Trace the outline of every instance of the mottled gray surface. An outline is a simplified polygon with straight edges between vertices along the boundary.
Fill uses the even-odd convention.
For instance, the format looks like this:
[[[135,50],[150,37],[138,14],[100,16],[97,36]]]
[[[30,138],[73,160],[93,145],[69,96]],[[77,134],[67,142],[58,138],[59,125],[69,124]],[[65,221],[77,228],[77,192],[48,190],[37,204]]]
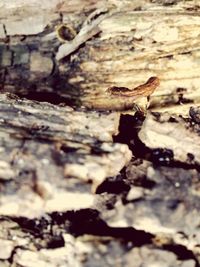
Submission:
[[[177,0],[110,0],[106,1],[82,0],[71,1],[49,0],[47,5],[45,0],[22,0],[14,1],[0,0],[0,80],[1,92],[10,92],[34,100],[45,101],[45,103],[22,100],[13,95],[0,95],[0,267],[108,267],[200,267],[200,255],[199,212],[200,207],[199,142],[199,109],[194,107],[188,112],[191,105],[199,103],[199,40],[200,32],[199,5],[198,1]],[[137,133],[143,122],[140,116],[130,116],[126,121],[125,131],[122,118],[119,126],[120,113],[89,111],[83,108],[75,110],[65,104],[81,107],[81,103],[94,102],[110,86],[125,86],[131,88],[143,83],[152,75],[158,75],[162,83],[151,99],[151,108],[157,111],[167,110],[171,113],[184,114],[187,120],[174,116],[157,114],[153,120],[149,113],[142,127],[143,134],[159,133],[148,139],[140,137],[147,147],[138,140]],[[99,24],[99,34],[83,40],[79,48],[62,61],[58,62],[55,57],[61,43],[56,34],[56,27],[65,22],[74,32],[79,33],[86,23],[90,24],[90,14],[106,7],[109,16]],[[131,154],[129,149],[118,141],[128,144],[133,152],[133,160],[123,169],[130,160]],[[65,103],[60,106],[52,105],[46,102],[56,104]],[[116,136],[119,127],[120,135]]]

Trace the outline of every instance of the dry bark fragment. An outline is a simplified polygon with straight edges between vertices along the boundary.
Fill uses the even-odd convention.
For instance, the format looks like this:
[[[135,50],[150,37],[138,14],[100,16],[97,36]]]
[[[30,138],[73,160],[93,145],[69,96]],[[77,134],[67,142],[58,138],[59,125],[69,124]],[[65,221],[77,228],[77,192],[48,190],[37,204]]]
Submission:
[[[190,155],[193,155],[193,163],[200,164],[200,149],[199,126],[193,121],[191,119],[187,120],[182,118],[175,115],[170,116],[168,113],[158,114],[148,114],[140,132],[139,136],[143,143],[150,148],[154,149],[158,148],[165,149],[169,149],[173,151],[174,159],[175,160],[183,162],[190,163]]]
[[[116,175],[131,158],[131,153],[126,145],[112,143],[112,135],[118,132],[119,114],[115,113],[104,113],[76,111],[68,107],[59,107],[46,103],[41,103],[18,99],[13,96],[1,94],[0,97],[1,118],[0,123],[0,154],[1,158],[0,167],[1,184],[0,215],[14,215],[18,216],[22,215],[33,218],[46,212],[61,211],[74,209],[87,208],[92,206],[94,201],[94,197],[91,193],[91,183],[94,192],[99,183],[100,185],[106,177]]]
[[[158,75],[162,83],[152,96],[150,104],[151,108],[159,110],[166,108],[171,112],[176,109],[176,113],[184,113],[182,103],[188,112],[188,103],[199,103],[199,28],[200,22],[198,14],[198,7],[194,1],[177,1],[166,8],[165,1],[125,1],[121,2],[116,0],[102,1],[90,1],[62,2],[56,0],[51,2],[47,8],[43,1],[38,5],[34,0],[30,4],[23,1],[14,5],[3,2],[0,14],[0,24],[4,25],[6,38],[1,40],[0,57],[2,69],[0,75],[0,83],[3,90],[33,97],[34,95],[40,99],[41,92],[45,92],[46,99],[53,91],[58,96],[58,102],[66,101],[78,105],[83,104],[90,107],[94,107],[97,100],[101,101],[102,95],[106,89],[113,86],[131,88],[143,83],[149,77]],[[110,17],[105,17],[98,25],[100,33],[86,42],[69,56],[62,62],[57,62],[55,58],[58,48],[61,44],[56,35],[55,27],[64,24],[78,32],[87,19],[87,15],[103,8],[113,11]],[[35,68],[31,68],[31,52],[37,52],[50,59],[45,64],[46,72],[44,71],[38,75]],[[29,27],[31,20],[35,22],[33,27]],[[19,31],[13,27],[20,23]],[[40,64],[39,70],[45,67]],[[53,70],[49,68],[54,65]],[[60,11],[62,16],[58,16]],[[38,95],[33,94],[38,91]]]
[[[138,230],[142,230],[148,233],[153,234],[152,243],[156,247],[160,249],[171,249],[175,254],[180,248],[179,257],[184,257],[200,262],[199,251],[198,225],[200,205],[199,204],[199,171],[192,169],[185,170],[181,168],[162,166],[157,166],[145,160],[130,162],[126,170],[127,177],[126,182],[131,188],[129,192],[134,189],[138,197],[130,199],[128,193],[126,197],[126,201],[122,201],[120,197],[115,204],[113,210],[108,210],[101,213],[101,217],[105,220],[110,227],[122,227],[126,228],[131,227]]]

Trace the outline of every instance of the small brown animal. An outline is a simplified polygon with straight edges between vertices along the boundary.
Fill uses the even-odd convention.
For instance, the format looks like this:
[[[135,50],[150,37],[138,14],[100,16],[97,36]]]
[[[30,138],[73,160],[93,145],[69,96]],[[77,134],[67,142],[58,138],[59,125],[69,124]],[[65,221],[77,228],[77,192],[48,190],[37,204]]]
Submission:
[[[146,97],[150,96],[159,85],[160,83],[159,79],[156,77],[150,77],[147,82],[143,84],[138,86],[133,89],[132,90],[125,87],[116,87],[116,86],[108,88],[107,90],[111,95],[123,97],[131,97],[132,99],[133,100],[143,96],[147,96]]]

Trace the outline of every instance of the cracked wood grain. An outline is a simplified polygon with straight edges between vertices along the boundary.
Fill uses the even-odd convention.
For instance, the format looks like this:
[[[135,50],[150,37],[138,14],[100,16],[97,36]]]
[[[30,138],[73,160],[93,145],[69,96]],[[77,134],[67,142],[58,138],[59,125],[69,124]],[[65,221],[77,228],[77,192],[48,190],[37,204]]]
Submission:
[[[199,66],[198,62],[199,52],[199,26],[198,7],[194,1],[176,1],[168,5],[161,1],[126,1],[120,4],[118,0],[98,3],[94,1],[77,1],[76,5],[71,2],[66,3],[54,0],[45,11],[44,2],[40,3],[41,8],[39,13],[33,12],[30,16],[30,5],[23,1],[18,5],[11,8],[10,4],[3,3],[4,11],[0,16],[1,23],[5,25],[9,42],[5,44],[6,39],[1,41],[1,60],[2,69],[0,75],[1,88],[5,91],[14,92],[26,96],[31,96],[36,92],[39,100],[42,93],[56,93],[58,102],[66,101],[72,105],[84,105],[90,107],[95,107],[95,100],[100,99],[108,87],[119,87],[134,88],[152,76],[158,76],[161,81],[159,88],[152,95],[149,107],[157,111],[167,110],[171,113],[173,109],[177,113],[187,113],[189,109],[189,102],[198,105],[199,101]],[[92,24],[83,23],[87,20],[88,14],[92,14],[96,10],[101,10],[106,7],[112,13],[107,17],[103,15],[102,20],[98,23],[99,34],[87,41],[62,62],[54,62],[56,54],[61,43],[56,36],[55,27],[63,24],[77,32],[81,32],[81,28]],[[30,60],[32,49],[41,55],[41,60],[38,64],[38,69],[33,68]],[[54,63],[53,72],[49,71],[50,66],[45,57]],[[8,22],[4,17],[6,13],[13,14]],[[22,5],[24,14],[15,12]],[[18,28],[23,29],[23,33],[17,32]],[[36,8],[33,0],[32,9]],[[17,28],[13,27],[17,23],[19,23]],[[34,29],[29,24],[35,24]],[[25,21],[30,17],[29,23]],[[33,36],[32,29],[36,32]],[[25,55],[28,47],[28,55]]]
[[[2,184],[1,190],[0,207],[0,215],[11,215],[31,217],[41,216],[45,212],[72,210],[87,208],[93,205],[94,198],[91,189],[94,193],[99,184],[101,184],[106,177],[116,175],[128,162],[131,158],[132,154],[126,145],[114,143],[112,141],[112,135],[118,133],[119,114],[115,113],[104,114],[96,112],[76,111],[69,107],[58,107],[45,103],[41,103],[18,99],[10,95],[0,94],[0,101],[1,116],[0,125],[0,180]],[[81,184],[85,190],[81,190]]]

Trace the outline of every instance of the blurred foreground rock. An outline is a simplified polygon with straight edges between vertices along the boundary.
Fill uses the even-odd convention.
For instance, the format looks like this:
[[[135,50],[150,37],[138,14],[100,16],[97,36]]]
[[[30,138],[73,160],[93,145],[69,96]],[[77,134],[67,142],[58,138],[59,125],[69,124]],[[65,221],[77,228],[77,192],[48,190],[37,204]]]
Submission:
[[[134,134],[138,132],[138,124],[142,124],[141,137],[143,131],[148,132],[148,123],[151,130],[162,131],[165,124],[176,125],[170,136],[171,139],[186,122],[186,131],[181,133],[198,135],[198,119],[199,109],[191,109],[189,117],[183,119],[174,115],[173,119],[165,114],[148,114],[144,122],[144,118],[137,115],[124,115],[114,112],[99,112],[83,110],[75,110],[67,106],[61,107],[50,104],[25,100],[21,100],[13,95],[0,95],[1,120],[0,151],[1,151],[0,174],[1,195],[0,200],[0,235],[2,250],[0,254],[0,261],[3,266],[22,266],[26,267],[43,266],[131,266],[165,266],[196,267],[200,262],[200,253],[199,218],[200,204],[199,183],[200,179],[198,163],[191,155],[189,162],[187,157],[177,158],[169,155],[176,155],[176,147],[170,147],[169,139],[165,148],[161,142],[158,147],[149,148]],[[123,116],[128,117],[130,132],[125,135],[130,137],[129,144],[130,150],[127,145],[116,143],[122,133]],[[132,157],[131,148],[134,155],[142,151],[141,158]],[[184,155],[191,152],[183,146]],[[165,153],[169,146],[172,152]],[[112,140],[113,136],[117,134],[120,129],[121,132]],[[155,126],[150,127],[151,123]]]
[[[56,0],[9,0],[0,0],[0,208],[0,267],[82,267],[126,267],[200,267],[200,244],[199,223],[200,201],[200,173],[199,110],[200,96],[199,92],[200,72],[199,56],[200,44],[200,31],[199,4],[197,0],[76,0],[72,1]],[[143,115],[132,111],[119,113],[113,111],[113,106],[105,92],[111,86],[134,88],[153,76],[159,77],[161,83],[150,99],[150,111]],[[106,111],[97,112],[94,108],[103,105]],[[93,111],[81,106],[93,107]]]
[[[73,210],[92,207],[94,199],[91,190],[95,191],[96,187],[103,182],[106,177],[115,175],[128,163],[131,158],[131,153],[126,145],[112,143],[112,136],[118,132],[119,114],[115,113],[104,113],[76,111],[68,107],[59,107],[49,104],[20,100],[11,95],[0,95],[0,102],[1,115],[0,126],[0,153],[1,157],[0,164],[1,193],[0,202],[0,215],[13,215],[31,217],[35,217],[41,215],[45,212]]]

